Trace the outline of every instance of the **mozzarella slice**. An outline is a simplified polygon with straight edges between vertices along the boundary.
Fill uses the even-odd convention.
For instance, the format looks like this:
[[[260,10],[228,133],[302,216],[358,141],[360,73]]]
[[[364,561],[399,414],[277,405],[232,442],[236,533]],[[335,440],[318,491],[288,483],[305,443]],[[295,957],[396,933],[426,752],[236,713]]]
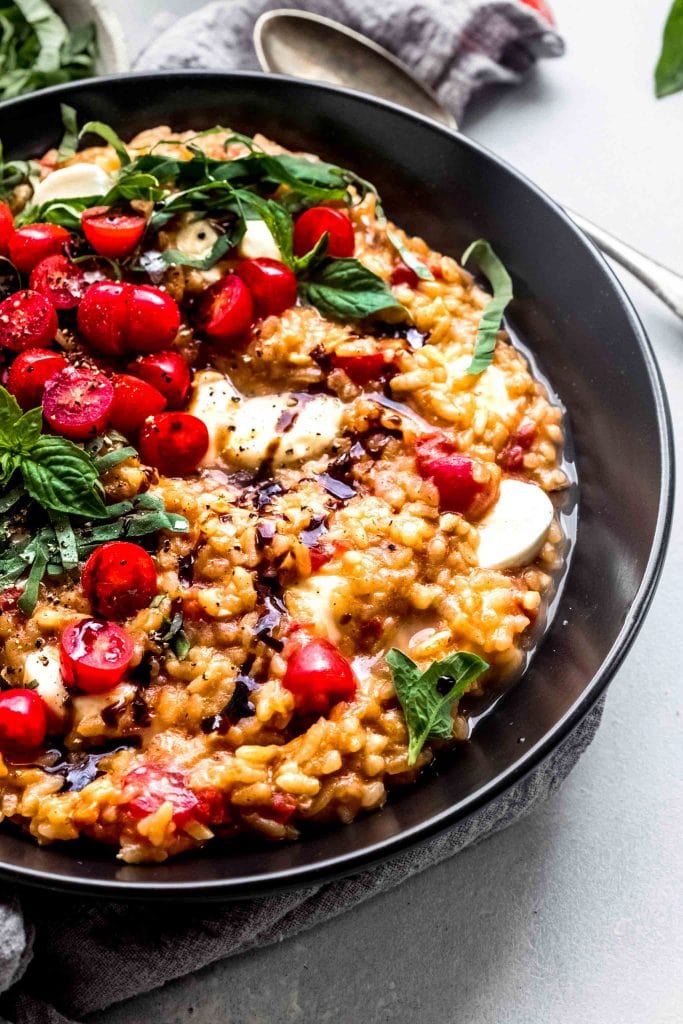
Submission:
[[[186,222],[176,234],[175,247],[185,255],[194,259],[204,259],[210,254],[219,236],[209,221],[203,219]]]
[[[471,355],[463,355],[452,361],[448,369],[450,385],[461,391],[468,390],[474,395],[478,406],[502,420],[508,421],[517,413],[517,402],[509,394],[505,374],[498,366],[492,365],[478,375],[469,375],[466,371],[471,362]]]
[[[344,606],[342,602],[342,591],[346,584],[346,580],[342,576],[318,574],[310,577],[302,583],[289,587],[284,596],[285,603],[292,618],[300,622],[312,623],[317,631],[334,642],[338,641],[340,634],[338,619]]]
[[[553,519],[554,511],[552,503],[544,491],[537,485],[505,478],[501,483],[498,501],[478,524],[479,538],[478,557],[481,568],[504,569],[526,565],[534,560],[543,544]]]
[[[59,199],[69,199],[105,195],[113,185],[113,178],[97,165],[92,163],[80,162],[55,170],[37,184],[31,201],[32,205],[40,205],[48,201]]]
[[[261,258],[265,257],[281,261],[282,254],[270,230],[263,220],[248,220],[246,224],[246,230],[238,248],[239,255],[244,259]]]
[[[55,645],[47,645],[39,650],[32,652],[27,658],[24,665],[24,684],[37,683],[36,691],[44,701],[54,719],[61,724],[65,718],[69,694],[61,678],[59,651]]]
[[[277,467],[320,456],[331,446],[339,430],[344,407],[339,399],[328,395],[298,396],[290,393],[246,398],[240,396],[229,379],[212,370],[196,375],[190,411],[204,421],[209,431],[210,443],[202,465],[214,465],[219,457],[242,468],[256,470],[266,459]]]

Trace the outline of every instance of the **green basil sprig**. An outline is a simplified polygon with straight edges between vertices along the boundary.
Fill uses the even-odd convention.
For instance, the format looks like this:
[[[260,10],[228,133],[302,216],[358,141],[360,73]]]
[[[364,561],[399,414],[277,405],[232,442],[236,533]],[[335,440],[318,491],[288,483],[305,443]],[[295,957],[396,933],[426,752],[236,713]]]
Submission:
[[[386,659],[392,673],[395,690],[403,711],[409,736],[408,765],[413,765],[427,740],[431,738],[452,739],[453,733],[452,707],[458,701],[489,666],[481,657],[468,652],[457,652],[438,662],[434,662],[423,673],[410,658],[398,649],[394,648],[388,652]]]
[[[493,289],[493,295],[484,307],[478,328],[473,357],[467,369],[468,374],[480,374],[492,363],[494,354],[497,334],[501,327],[503,315],[506,307],[513,297],[512,281],[504,265],[492,248],[489,242],[482,238],[472,243],[463,254],[461,262],[464,266],[472,257],[476,260],[482,272],[486,275]]]
[[[363,319],[380,312],[392,309],[403,310],[404,308],[384,281],[354,258],[335,259],[327,258],[321,262],[310,267],[305,278],[299,282],[299,292],[304,299],[318,308],[323,315],[336,319]]]
[[[674,0],[665,25],[660,56],[655,71],[655,88],[656,96],[660,98],[673,94],[683,89],[683,0]]]

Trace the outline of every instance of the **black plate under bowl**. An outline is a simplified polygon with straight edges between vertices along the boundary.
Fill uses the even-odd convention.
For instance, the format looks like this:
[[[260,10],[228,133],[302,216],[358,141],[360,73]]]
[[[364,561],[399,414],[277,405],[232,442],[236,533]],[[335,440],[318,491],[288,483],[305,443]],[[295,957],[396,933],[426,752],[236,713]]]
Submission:
[[[60,102],[75,106],[81,123],[92,118],[112,124],[124,138],[155,124],[199,129],[221,123],[251,134],[259,132],[354,169],[377,184],[390,217],[440,250],[457,257],[473,238],[489,238],[513,275],[516,298],[510,312],[510,324],[538,358],[569,413],[580,483],[580,512],[572,565],[552,624],[524,677],[479,724],[470,743],[461,747],[442,770],[393,800],[383,811],[285,846],[243,849],[221,846],[159,866],[124,866],[108,851],[69,843],[42,848],[13,831],[0,832],[0,873],[25,883],[120,897],[226,898],[261,893],[352,872],[432,835],[478,810],[535,767],[574,729],[605,688],[632,643],[653,593],[666,545],[673,490],[672,445],[667,404],[652,350],[634,311],[604,260],[551,200],[511,168],[468,139],[395,106],[343,90],[278,77],[241,73],[168,72],[85,81],[0,105],[0,131],[8,156],[29,158],[58,143],[61,131]]]

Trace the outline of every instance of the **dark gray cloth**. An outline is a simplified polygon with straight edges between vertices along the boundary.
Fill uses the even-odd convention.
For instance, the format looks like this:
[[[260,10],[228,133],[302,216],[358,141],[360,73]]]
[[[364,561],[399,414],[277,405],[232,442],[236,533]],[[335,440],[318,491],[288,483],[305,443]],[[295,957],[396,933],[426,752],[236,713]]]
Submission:
[[[342,881],[263,899],[220,905],[153,907],[99,903],[38,893],[22,896],[21,905],[11,892],[0,893],[0,993],[14,986],[1,1007],[6,1019],[19,1024],[58,1024],[155,988],[213,962],[296,934],[368,899],[512,823],[558,788],[593,738],[602,714],[602,702],[547,762],[509,792],[464,823],[378,867]],[[295,6],[330,16],[371,36],[406,62],[459,119],[473,91],[487,83],[516,81],[537,57],[561,55],[563,41],[535,11],[520,0],[416,0],[387,0],[377,7],[360,0],[304,0]],[[256,18],[265,10],[281,6],[283,0],[218,0],[168,26],[137,59],[137,68],[257,68],[250,35]]]

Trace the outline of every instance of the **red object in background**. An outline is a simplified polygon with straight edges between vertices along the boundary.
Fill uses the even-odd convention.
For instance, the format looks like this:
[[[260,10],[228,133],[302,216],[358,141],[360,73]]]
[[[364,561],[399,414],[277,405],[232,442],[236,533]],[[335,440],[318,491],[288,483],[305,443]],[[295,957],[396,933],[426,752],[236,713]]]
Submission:
[[[57,315],[53,305],[45,296],[29,289],[25,289],[11,295],[0,303],[0,345],[18,353],[28,348],[45,346],[53,340],[58,328]]]
[[[28,273],[42,260],[53,255],[61,254],[65,243],[69,241],[70,235],[66,229],[60,226],[48,223],[36,223],[18,228],[8,239],[8,247],[9,257],[16,268],[22,272]]]
[[[114,398],[110,413],[110,422],[113,427],[130,439],[134,440],[148,417],[164,411],[166,404],[166,399],[157,389],[142,379],[126,374],[113,374],[112,379],[114,390]]]
[[[13,216],[7,203],[0,201],[0,256],[8,256],[8,245],[9,239],[14,231],[14,225]]]
[[[157,592],[157,573],[154,561],[149,553],[138,544],[125,541],[112,541],[102,545],[89,555],[82,572],[81,583],[95,616],[109,619],[121,619],[129,617],[150,604]]]
[[[81,225],[87,241],[98,254],[111,259],[121,259],[126,257],[134,250],[141,239],[146,225],[145,217],[139,215],[116,212],[107,207],[101,206],[85,210],[81,216]]]
[[[65,629],[61,637],[60,658],[61,674],[66,685],[90,693],[101,693],[110,690],[122,680],[127,671],[134,652],[133,642],[125,631],[115,623],[88,618],[80,620]]]
[[[47,732],[47,711],[45,703],[35,690],[24,688],[14,688],[0,693],[0,750],[11,753],[18,753],[34,750],[42,744]]]
[[[555,20],[549,5],[543,0],[521,0],[521,2],[533,8],[547,20],[550,25],[555,25]]]
[[[100,371],[89,368],[80,369],[69,365],[54,375],[46,382],[43,398],[43,413],[50,426],[58,433],[73,440],[83,440],[97,436],[107,425],[114,398],[114,389],[110,380]]]
[[[10,367],[7,376],[7,389],[16,399],[24,411],[37,407],[41,403],[46,382],[58,372],[66,367],[68,363],[64,356],[52,350],[41,348],[28,348],[18,355]]]

